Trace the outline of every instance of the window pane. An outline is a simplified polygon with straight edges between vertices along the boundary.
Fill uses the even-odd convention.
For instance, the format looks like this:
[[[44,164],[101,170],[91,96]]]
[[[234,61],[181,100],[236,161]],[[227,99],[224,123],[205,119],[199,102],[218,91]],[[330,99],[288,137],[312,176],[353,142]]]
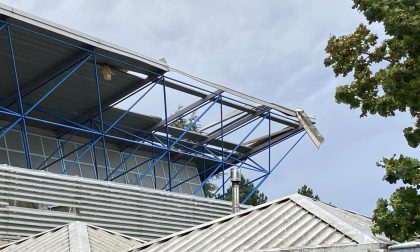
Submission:
[[[14,166],[18,167],[27,168],[26,165],[26,159],[24,154],[22,153],[15,152],[13,151],[9,151],[9,156],[11,165]]]
[[[156,176],[159,177],[165,178],[164,167],[160,164],[163,162],[158,162],[155,167]]]
[[[96,158],[97,164],[101,166],[105,166],[104,152],[102,148],[95,147],[96,152],[95,155],[96,153]]]
[[[46,162],[53,165],[48,166],[47,171],[59,174],[62,174],[62,168],[61,161],[59,161],[53,164],[52,163],[58,160],[56,159],[50,158],[52,159],[50,159]]]
[[[108,156],[110,164],[111,167],[115,168],[119,165],[121,161],[120,160],[120,154],[118,152],[112,151],[108,151]]]
[[[99,167],[98,168],[99,178],[100,180],[104,180],[106,176],[106,173],[105,168]]]
[[[132,172],[128,173],[128,176],[129,184],[133,184],[138,178],[138,175],[134,173],[130,173]]]
[[[90,178],[96,178],[95,173],[94,166],[92,165],[80,164],[82,175],[83,177]]]
[[[133,156],[129,156],[126,160],[125,162],[126,166],[127,169],[131,169],[132,167],[136,166],[136,164],[135,160]],[[128,154],[124,154],[124,157],[127,157]]]
[[[5,144],[5,140],[4,136],[0,138],[0,148],[6,148]]]
[[[20,132],[13,131],[9,131],[6,135],[7,147],[12,150],[18,150],[23,151],[23,144]]]
[[[188,175],[187,172],[186,167],[182,166],[180,167],[178,167],[179,174],[178,175],[180,181],[184,181],[188,179]]]
[[[191,185],[192,191],[193,192],[198,188],[201,186],[197,185]],[[202,189],[200,188],[195,195],[199,196],[203,196],[202,193]]]
[[[91,149],[87,150],[89,147],[90,146],[85,146],[83,147],[77,151],[77,155],[80,161],[80,162],[90,164],[94,165],[93,164],[92,156],[91,152]],[[77,144],[76,147],[77,148],[81,147],[83,145]]]
[[[43,157],[31,155],[32,167],[33,169],[38,168],[42,163],[45,168],[44,158]]]
[[[181,189],[183,193],[192,194],[190,185],[189,183],[185,183],[181,185]]]
[[[5,150],[1,150],[0,148],[0,164],[9,164],[8,158],[7,156],[7,152]]]
[[[65,166],[67,170],[67,174],[70,175],[74,175],[81,176],[80,169],[79,165],[76,163],[71,162],[67,161],[65,161]]]
[[[141,174],[145,173],[147,174],[145,175],[152,176],[152,172],[153,168],[150,168],[149,170],[149,163],[145,163],[145,164],[139,167],[138,170],[139,168],[139,173]]]
[[[194,177],[193,179],[190,180],[191,183],[198,184],[200,183],[199,177],[195,175],[197,175],[198,173],[196,168],[188,167],[187,166],[187,171],[189,178],[190,178]],[[195,178],[194,176],[195,176],[196,176]]]
[[[125,175],[123,175],[113,180],[115,182],[122,183],[126,183],[125,179]],[[117,177],[120,174],[124,172],[123,170],[118,170],[116,171],[115,171],[113,175],[115,176],[113,177]]]
[[[158,178],[156,178],[156,187],[158,188],[155,188],[160,190],[163,189],[168,189],[166,188],[168,187],[162,188],[166,185],[167,181],[166,179]]]
[[[57,141],[54,139],[46,138],[42,138],[42,141],[44,149],[45,154],[47,157],[51,155],[54,152],[56,153],[52,156],[58,158],[59,156],[59,152],[55,150],[59,147],[57,147]]]
[[[41,143],[41,138],[39,136],[29,135],[28,134],[28,139],[30,148],[30,152],[35,154],[44,155]]]
[[[68,142],[64,144],[64,142],[60,142],[62,143],[62,148],[63,156],[66,156],[65,158],[66,159],[72,161],[77,159],[77,157],[76,152],[71,153],[71,152],[75,150],[75,147],[73,143],[70,143]],[[69,154],[70,152],[71,154]],[[69,155],[67,156],[65,155]]]
[[[154,188],[154,185],[151,177],[149,176],[145,176],[142,181],[142,185],[143,187]]]

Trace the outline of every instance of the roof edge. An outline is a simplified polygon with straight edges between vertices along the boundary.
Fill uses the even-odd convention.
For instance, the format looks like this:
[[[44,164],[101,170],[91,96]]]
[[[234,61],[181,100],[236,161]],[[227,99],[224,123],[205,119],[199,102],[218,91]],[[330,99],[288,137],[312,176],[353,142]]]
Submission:
[[[341,232],[355,241],[359,244],[379,243],[379,239],[374,239],[369,235],[343,220],[337,217],[333,214],[313,203],[309,197],[303,196],[299,194],[290,194],[290,199],[305,209]]]
[[[88,44],[97,48],[101,49],[127,57],[150,65],[166,72],[170,71],[169,70],[169,65],[165,62],[158,60],[152,58],[130,50],[116,45],[93,36],[91,36],[73,29],[42,18],[28,13],[4,4],[0,3],[0,14],[4,15],[17,20],[33,25],[35,25],[41,28],[79,41]]]

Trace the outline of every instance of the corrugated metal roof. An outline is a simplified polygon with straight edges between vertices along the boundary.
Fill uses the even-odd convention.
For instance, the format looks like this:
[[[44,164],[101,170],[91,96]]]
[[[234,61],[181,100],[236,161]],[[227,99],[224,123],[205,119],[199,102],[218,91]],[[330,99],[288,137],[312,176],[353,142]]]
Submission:
[[[227,215],[231,213],[231,204],[225,201],[209,199],[177,193],[109,182],[99,181],[92,179],[61,175],[40,171],[12,167],[5,165],[0,165],[0,202],[10,202],[11,204],[0,204],[0,239],[18,239],[38,233],[73,221],[82,221],[111,230],[145,240],[150,240],[162,237]],[[49,206],[73,207],[77,211],[70,212],[54,211],[13,206],[14,201],[26,202],[30,204],[43,204]]]
[[[390,241],[383,237],[373,235],[370,231],[371,221],[367,217],[336,208],[297,194],[293,194],[287,197],[209,222],[181,232],[141,245],[137,248],[128,251],[254,251],[276,249],[285,249],[309,247],[367,244],[376,244],[389,243]]]
[[[144,243],[144,241],[103,229],[95,226],[80,222],[73,222],[66,225],[46,231],[42,233],[8,244],[4,246],[0,247],[0,251],[5,252],[11,251],[18,252],[33,251],[54,252],[59,251],[63,252],[67,251],[72,252],[93,252],[120,251]]]

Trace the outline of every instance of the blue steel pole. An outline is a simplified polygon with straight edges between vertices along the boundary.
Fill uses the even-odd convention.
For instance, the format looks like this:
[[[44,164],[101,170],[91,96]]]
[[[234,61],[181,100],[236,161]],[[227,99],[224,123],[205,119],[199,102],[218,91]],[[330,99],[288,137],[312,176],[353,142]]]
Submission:
[[[261,185],[268,177],[270,173],[268,173],[264,176],[263,176],[261,180],[253,189],[241,203],[241,204],[245,204],[249,199],[258,189]]]
[[[98,181],[99,179],[99,175],[97,163],[96,150],[96,148],[92,148],[93,160],[94,167],[95,171],[95,176]],[[93,124],[92,119],[88,120],[90,121],[90,128],[93,129]],[[94,141],[95,140],[95,136],[93,133],[91,136],[91,141]]]
[[[246,135],[234,148],[227,156],[224,160],[228,160],[234,153],[243,143],[258,127],[266,118],[268,115],[268,113],[266,113],[260,121],[252,128],[250,132],[246,134]],[[204,184],[217,172],[222,164],[219,164],[207,178],[202,182],[200,186],[203,187]],[[198,192],[199,188],[198,188],[193,192],[193,196],[194,195]]]
[[[12,40],[12,36],[11,34],[9,25],[7,25],[7,32],[9,47],[9,51],[11,59],[12,68],[16,86],[17,97],[18,101],[18,112],[21,116],[20,125],[21,123],[21,132],[23,143],[26,160],[27,168],[32,169],[32,164],[29,145],[26,125],[25,114],[23,108],[23,104],[20,89],[20,85],[17,71],[15,58]]]
[[[286,153],[278,162],[273,168],[270,173],[267,173],[257,185],[247,196],[242,202],[242,204],[245,204],[249,199],[258,189],[261,185],[268,177],[278,166],[287,156],[295,147],[301,140],[306,134],[305,132],[292,146]]]
[[[220,97],[217,97],[205,110],[201,115],[196,118],[195,119],[193,122],[188,125],[188,126],[174,142],[170,145],[168,149],[171,150],[189,131],[213,106],[213,105],[219,101]],[[152,167],[161,159],[166,155],[166,151],[164,151],[149,167],[139,178],[134,184],[136,184],[143,179],[144,176],[149,172],[150,172],[151,167]]]
[[[163,83],[163,88],[164,104],[165,120],[166,142],[167,150],[168,166],[169,184],[169,190],[172,191],[172,187],[171,168],[171,152],[169,148],[170,143],[169,142],[169,128],[168,121],[167,102],[166,89],[165,78],[164,75],[162,79]]]
[[[104,157],[105,171],[106,176],[105,180],[108,180],[108,174],[109,176],[108,169],[108,158],[106,145],[106,141],[104,133],[104,121],[103,117],[102,104],[100,88],[99,78],[95,53],[93,53],[93,57],[94,71],[96,87],[97,94],[98,100],[98,107],[100,120],[100,124],[101,128],[100,127],[102,143]],[[96,145],[96,144],[97,143],[93,144]],[[95,148],[95,146],[92,147]]]
[[[271,110],[269,113],[269,118],[268,116],[269,122],[269,144],[268,157],[269,161],[268,159],[269,165],[269,174],[271,171]]]
[[[222,189],[222,199],[225,199],[225,175],[224,170],[225,172],[224,159],[224,140],[223,123],[223,104],[221,99],[220,106],[220,115],[221,137],[222,144],[221,145],[221,152],[222,158],[221,156],[222,166],[222,182],[223,180]],[[216,191],[215,193],[217,193]]]
[[[157,167],[153,166],[153,179],[154,189],[158,188],[157,187],[156,176],[156,168]],[[151,137],[152,145],[152,162],[154,163],[155,152],[155,148],[153,147],[154,139],[153,141],[154,135],[152,134],[149,136]]]

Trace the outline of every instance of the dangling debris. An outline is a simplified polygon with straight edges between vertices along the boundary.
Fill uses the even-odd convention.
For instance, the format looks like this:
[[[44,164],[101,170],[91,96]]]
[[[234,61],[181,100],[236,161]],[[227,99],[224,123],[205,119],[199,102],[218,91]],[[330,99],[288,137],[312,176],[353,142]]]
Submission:
[[[103,65],[102,68],[101,72],[104,80],[109,81],[112,79],[112,75],[114,75],[114,74],[111,69],[108,65]]]

